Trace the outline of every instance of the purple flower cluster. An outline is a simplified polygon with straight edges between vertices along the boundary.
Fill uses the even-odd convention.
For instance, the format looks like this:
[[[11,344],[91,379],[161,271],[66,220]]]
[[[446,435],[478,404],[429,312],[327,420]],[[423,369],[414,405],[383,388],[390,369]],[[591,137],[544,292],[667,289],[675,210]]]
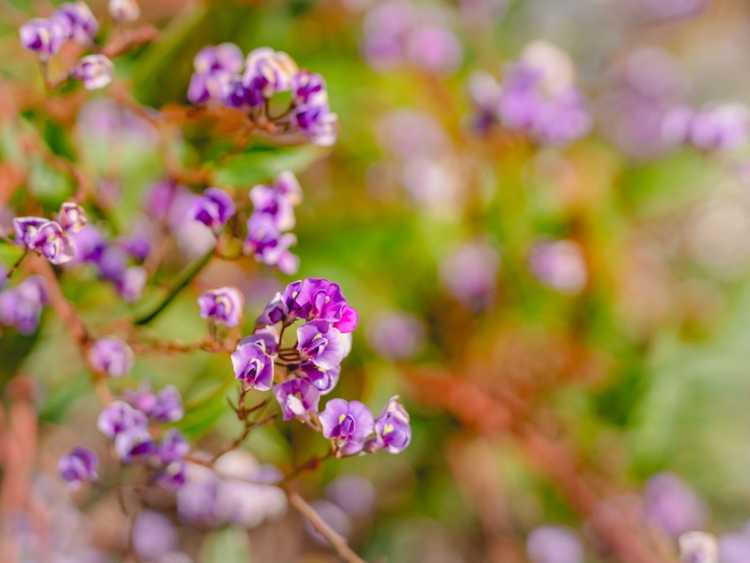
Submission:
[[[199,198],[195,201],[193,213],[193,219],[203,224],[210,229],[214,234],[218,234],[224,226],[235,213],[236,209],[235,205],[231,197],[225,192],[217,188],[210,187],[206,189]]]
[[[60,458],[58,465],[58,470],[60,477],[74,487],[78,487],[82,483],[96,480],[98,477],[97,471],[98,463],[98,458],[91,450],[80,447],[76,447],[68,454]]]
[[[574,85],[574,69],[569,57],[555,46],[542,42],[534,42],[526,47],[520,59],[508,67],[500,84],[487,74],[476,75],[472,80],[470,93],[477,110],[476,126],[482,131],[496,122],[510,130],[524,132],[537,141],[546,144],[565,144],[584,136],[591,127],[592,119],[584,105],[582,95]]]
[[[84,2],[64,3],[49,18],[34,18],[22,26],[19,31],[22,44],[27,49],[37,54],[40,60],[46,60],[59,51],[63,44],[70,39],[85,45],[89,44],[94,38],[99,28],[99,24],[88,7]]]
[[[699,110],[694,110],[686,106],[676,106],[665,114],[662,124],[663,134],[671,141],[676,144],[686,144],[703,151],[714,151],[735,149],[747,141],[750,130],[750,113],[747,107],[741,104],[731,103],[713,105]]]
[[[30,276],[15,287],[3,290],[0,294],[0,324],[14,328],[22,334],[32,334],[37,328],[43,307],[47,303],[47,298],[43,279],[37,276]]]
[[[281,408],[284,420],[298,419],[310,423],[317,419],[324,436],[330,439],[338,455],[353,455],[364,450],[371,452],[382,448],[392,453],[398,453],[408,445],[410,438],[409,416],[394,396],[376,420],[365,405],[359,402],[334,399],[328,402],[322,413],[318,414],[320,398],[333,390],[338,381],[341,363],[351,350],[351,335],[357,324],[357,313],[348,303],[338,284],[319,278],[309,278],[289,284],[283,293],[279,293],[272,299],[256,322],[256,330],[254,334],[240,341],[231,358],[236,378],[248,387],[261,391],[272,390]],[[296,328],[296,343],[292,346],[284,346],[283,333],[297,321],[303,322]],[[276,373],[275,366],[279,363],[287,368],[281,373]]]
[[[143,267],[130,263],[133,261],[142,262],[148,253],[149,245],[138,244],[136,239],[129,238],[115,243],[110,243],[96,227],[89,225],[73,235],[72,239],[76,250],[75,257],[77,263],[85,263],[93,265],[97,270],[100,278],[110,282],[125,301],[132,302],[139,298],[145,285],[147,275]]]
[[[75,257],[75,247],[72,236],[79,232],[86,224],[86,216],[82,209],[76,203],[69,202],[62,204],[57,221],[34,216],[15,218],[13,222],[16,243],[24,247],[29,251],[35,252],[45,257],[50,263],[58,265],[68,263]]]
[[[244,247],[247,254],[252,254],[259,262],[272,266],[277,266],[283,273],[292,274],[298,270],[298,258],[289,251],[289,247],[296,243],[296,237],[288,231],[294,227],[295,223],[294,207],[302,201],[302,189],[293,173],[287,171],[280,174],[271,185],[258,185],[252,188],[249,195],[255,209],[247,222],[247,236]]]
[[[440,73],[451,73],[457,69],[462,60],[462,46],[455,34],[446,24],[447,18],[442,13],[401,0],[377,3],[368,13],[364,25],[364,38],[363,51],[368,62],[377,70],[386,70],[406,64],[431,72]]]
[[[224,287],[207,291],[199,297],[198,302],[201,317],[209,320],[215,323],[231,327],[238,325],[241,319],[244,301],[243,295],[237,288],[231,287]]]
[[[175,429],[168,430],[157,443],[149,429],[149,421],[160,423],[168,423],[177,421],[183,417],[182,401],[178,391],[169,385],[156,395],[146,388],[126,395],[126,401],[113,401],[100,413],[97,424],[100,431],[114,441],[114,449],[117,456],[123,463],[142,462],[155,470],[155,481],[166,488],[178,488],[185,483],[185,465],[184,458],[189,451],[189,446],[180,432]]]
[[[300,69],[288,54],[265,47],[252,50],[244,60],[240,49],[230,42],[202,49],[194,58],[194,71],[188,89],[187,97],[192,104],[217,104],[250,112],[250,116],[257,116],[258,112],[266,112],[265,118],[283,127],[284,131],[294,131],[304,134],[314,143],[323,146],[329,146],[335,142],[337,134],[337,116],[330,111],[325,83],[322,76]],[[277,117],[266,114],[271,97],[280,92],[291,92],[292,98],[290,106]]]
[[[134,356],[130,347],[123,341],[114,337],[108,337],[97,340],[91,347],[88,352],[88,361],[93,370],[98,373],[111,377],[121,377],[127,374],[132,367]]]

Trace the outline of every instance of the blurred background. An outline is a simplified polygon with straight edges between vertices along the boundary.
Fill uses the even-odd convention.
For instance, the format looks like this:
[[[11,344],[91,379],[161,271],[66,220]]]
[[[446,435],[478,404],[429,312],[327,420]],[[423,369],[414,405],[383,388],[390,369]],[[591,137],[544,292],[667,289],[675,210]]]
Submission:
[[[336,280],[360,315],[351,354],[344,363],[337,395],[376,407],[399,393],[412,416],[413,440],[404,454],[356,457],[328,463],[300,479],[299,490],[366,560],[399,563],[677,561],[676,537],[696,528],[720,536],[721,563],[750,562],[750,372],[750,152],[744,138],[749,87],[750,4],[742,0],[542,0],[185,2],[141,2],[142,20],[160,29],[160,39],[117,60],[116,74],[141,104],[159,109],[184,104],[194,55],[203,47],[231,40],[247,52],[263,45],[288,52],[301,66],[323,74],[341,127],[334,147],[278,146],[249,139],[238,149],[234,130],[222,137],[188,124],[172,148],[184,164],[215,163],[221,183],[243,191],[287,168],[297,172],[305,197],[296,214],[300,273],[288,278],[250,260],[214,261],[148,331],[163,338],[193,341],[206,334],[194,300],[204,289],[233,284],[246,294],[246,334],[267,300],[291,280],[313,275]],[[5,408],[0,430],[36,436],[22,484],[3,480],[3,527],[29,544],[27,561],[336,561],[336,555],[293,514],[247,492],[247,512],[229,525],[201,525],[180,519],[166,499],[153,498],[139,508],[118,485],[124,475],[102,468],[102,488],[72,495],[57,481],[57,458],[81,441],[107,452],[94,424],[98,411],[86,370],[60,319],[49,310],[32,337],[4,330],[0,339],[0,380]],[[81,163],[96,185],[100,210],[120,236],[140,233],[144,197],[165,175],[157,132],[107,90],[79,96],[75,104],[39,103],[43,91],[38,67],[18,42],[18,24],[53,7],[51,2],[0,0],[0,223],[5,229],[29,196],[51,211],[74,192],[71,178],[28,148],[29,138],[40,140],[53,155]],[[482,95],[535,40],[555,45],[571,58],[557,70],[572,73],[590,119],[585,133],[566,143],[545,143],[509,126],[482,123]],[[199,353],[177,356],[138,355],[132,375],[112,383],[114,389],[175,384],[183,393],[187,414],[178,426],[194,442],[214,450],[235,435],[238,423],[225,403],[236,387],[228,355]],[[323,450],[323,439],[299,424],[257,428],[247,442],[244,462],[289,467]],[[133,310],[89,270],[66,272],[63,289],[87,322],[103,325]],[[677,109],[738,104],[727,143],[685,142],[668,127]],[[175,222],[175,235],[152,287],[163,286],[207,245],[204,235]],[[53,559],[38,557],[35,518],[43,519]],[[12,498],[18,487],[27,487],[39,511],[19,512]],[[3,264],[10,266],[17,251],[3,247]],[[104,2],[90,2],[95,14],[107,14]]]

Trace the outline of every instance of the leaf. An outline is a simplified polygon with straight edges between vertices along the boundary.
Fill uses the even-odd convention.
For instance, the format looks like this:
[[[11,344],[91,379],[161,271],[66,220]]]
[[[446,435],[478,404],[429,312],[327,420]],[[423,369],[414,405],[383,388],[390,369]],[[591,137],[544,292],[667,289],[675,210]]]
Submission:
[[[267,180],[286,170],[297,172],[306,168],[325,154],[325,150],[319,147],[308,145],[303,146],[274,148],[270,147],[254,147],[240,154],[234,155],[224,159],[219,163],[215,163],[209,166],[214,170],[214,181],[220,185],[244,187],[251,184]]]

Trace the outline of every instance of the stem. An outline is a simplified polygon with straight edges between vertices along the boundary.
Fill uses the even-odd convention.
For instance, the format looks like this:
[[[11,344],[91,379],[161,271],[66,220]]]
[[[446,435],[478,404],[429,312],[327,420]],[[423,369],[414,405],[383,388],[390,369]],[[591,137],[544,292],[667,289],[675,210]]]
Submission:
[[[146,325],[152,321],[167,308],[182,290],[187,287],[209,262],[215,252],[213,248],[193,264],[187,267],[179,277],[175,284],[158,304],[149,312],[135,319],[133,323],[137,326]]]
[[[282,481],[285,484],[290,482],[303,472],[316,469],[320,466],[321,463],[334,456],[334,450],[332,449],[322,456],[314,456],[306,462],[299,466],[293,469],[290,473],[286,475]]]
[[[6,273],[5,276],[6,281],[9,281],[14,273],[20,266],[28,254],[28,249],[24,249],[24,250],[20,257],[17,259]]]
[[[348,545],[345,539],[325,522],[315,510],[296,492],[287,491],[287,496],[290,503],[304,518],[308,520],[315,530],[325,538],[341,558],[348,563],[366,563],[365,560],[358,556]]]

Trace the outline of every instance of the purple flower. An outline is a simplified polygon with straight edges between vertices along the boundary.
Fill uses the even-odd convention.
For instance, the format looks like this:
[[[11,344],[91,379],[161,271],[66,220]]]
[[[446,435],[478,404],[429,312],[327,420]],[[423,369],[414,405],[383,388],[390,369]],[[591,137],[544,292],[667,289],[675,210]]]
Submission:
[[[397,312],[388,312],[378,316],[370,326],[367,334],[371,345],[377,353],[386,358],[396,360],[408,358],[417,353],[423,345],[424,337],[424,327],[418,319],[410,314]]]
[[[358,317],[356,311],[349,306],[338,284],[322,278],[306,278],[305,280],[294,282],[288,285],[282,296],[288,310],[293,317],[308,320],[321,320],[329,322],[342,333],[350,333],[356,328]]]
[[[527,553],[531,563],[582,563],[584,558],[582,545],[577,535],[569,528],[554,526],[545,526],[534,529],[527,539]]]
[[[701,528],[705,520],[706,510],[703,504],[687,484],[674,474],[668,473],[661,473],[652,477],[646,485],[644,493],[644,509],[647,520],[670,536],[675,538],[688,531]]]
[[[288,421],[294,418],[305,418],[312,413],[317,412],[320,394],[316,388],[304,378],[291,378],[284,382],[273,387],[275,396],[282,410],[283,421]]]
[[[113,282],[118,293],[125,301],[131,303],[139,299],[145,286],[147,275],[146,270],[138,266],[134,266],[125,269],[121,276],[113,280]]]
[[[87,90],[93,90],[102,88],[106,86],[112,81],[114,68],[110,59],[104,55],[96,54],[82,57],[72,72],[72,76],[81,81]]]
[[[139,262],[144,262],[150,254],[152,245],[150,236],[144,233],[142,228],[135,233],[129,236],[119,239],[118,243],[125,252],[134,259]]]
[[[318,367],[324,370],[329,370],[338,367],[343,359],[347,356],[351,349],[351,334],[342,333],[326,321],[310,321],[297,329],[298,349],[304,358],[309,360]]]
[[[132,391],[127,391],[124,395],[124,400],[133,407],[145,414],[150,416],[150,412],[154,409],[157,401],[156,395],[150,390],[150,386],[147,384],[143,384],[138,390]]]
[[[231,287],[224,287],[207,291],[200,296],[198,300],[201,317],[226,326],[235,326],[240,323],[244,301],[243,295],[237,288]]]
[[[738,104],[722,104],[695,113],[690,123],[689,134],[690,140],[695,147],[701,150],[730,150],[739,146],[747,141],[750,123],[750,114],[745,106]]]
[[[171,490],[178,490],[186,484],[187,480],[187,470],[186,463],[182,461],[173,461],[163,466],[156,476],[156,483],[165,488]]]
[[[64,202],[61,207],[58,216],[58,222],[64,231],[71,233],[78,233],[87,225],[87,219],[84,210],[77,204],[73,202]]]
[[[232,43],[227,42],[214,46],[206,47],[199,51],[194,60],[194,67],[197,72],[203,74],[220,73],[224,72],[233,74],[241,71],[243,64],[243,55],[239,47]]]
[[[487,306],[493,299],[495,288],[495,280],[499,266],[499,257],[497,252],[488,244],[480,242],[463,245],[444,260],[441,265],[440,272],[443,283],[451,292],[454,296],[465,304],[477,309],[481,309]]]
[[[23,334],[32,334],[37,328],[43,307],[46,303],[47,298],[43,279],[37,276],[30,276],[17,286],[0,292],[0,323],[6,326],[11,326]]]
[[[146,415],[123,401],[114,401],[102,410],[98,418],[97,425],[98,429],[108,437],[113,438],[122,433],[132,430],[146,429],[147,425],[147,420]]]
[[[159,453],[160,459],[163,464],[168,464],[172,462],[182,460],[189,451],[190,447],[178,429],[170,429],[164,436],[159,446]]]
[[[145,197],[144,205],[145,211],[149,216],[158,221],[163,221],[167,219],[179,192],[185,189],[172,180],[168,179],[154,183],[148,190]]]
[[[281,185],[285,188],[280,190],[275,184],[273,186],[259,185],[254,187],[249,194],[256,213],[262,213],[272,218],[277,229],[282,231],[292,229],[295,224],[295,219],[293,206],[298,204],[301,197],[301,191],[295,177],[289,173],[291,177],[285,177]]]
[[[97,340],[88,351],[88,360],[91,366],[96,372],[112,377],[120,377],[126,375],[132,367],[134,357],[131,348],[123,341],[114,337],[108,337]]]
[[[283,272],[289,274],[294,273],[298,266],[298,259],[287,249],[296,243],[296,237],[290,233],[282,233],[273,217],[264,213],[253,213],[247,223],[248,232],[244,248],[245,252],[253,254],[258,261],[270,266],[276,266]]]
[[[85,262],[97,264],[101,259],[107,248],[107,244],[106,240],[100,231],[92,225],[88,225],[71,236],[72,242],[76,252],[75,259],[78,263]]]
[[[324,436],[335,441],[337,450],[344,455],[352,455],[360,452],[364,447],[366,439],[374,431],[374,422],[372,414],[364,404],[358,401],[348,401],[341,399],[331,399],[326,405],[324,410],[319,416]]]
[[[28,248],[31,248],[38,235],[40,228],[48,222],[45,218],[31,216],[29,217],[21,217],[13,219],[13,224],[15,235],[15,240],[17,244],[22,245]]]
[[[320,146],[330,146],[335,143],[338,135],[338,116],[330,111],[327,103],[310,103],[296,106],[291,115],[292,121],[299,131],[308,137],[311,142]]]
[[[243,81],[247,88],[258,93],[264,98],[268,99],[276,93],[289,90],[292,85],[292,80],[298,70],[296,64],[289,55],[283,52],[264,47],[253,50],[248,54]]]
[[[270,390],[273,383],[274,365],[273,355],[276,351],[277,343],[266,333],[258,333],[243,339],[239,342],[235,350],[231,355],[231,360],[236,378],[253,388],[262,391]]]
[[[750,534],[746,529],[743,532],[726,534],[721,536],[718,542],[719,560],[722,563],[744,563],[750,560]]]
[[[462,46],[455,34],[450,30],[440,25],[432,24],[425,24],[414,28],[409,35],[405,47],[407,57],[411,63],[430,72],[441,73],[452,73],[459,67],[462,57]]]
[[[159,453],[159,449],[146,428],[136,427],[122,431],[115,436],[115,451],[118,457],[123,463],[127,463],[157,455]]]
[[[154,403],[152,407],[146,414],[155,421],[165,423],[174,422],[181,419],[184,413],[183,409],[181,396],[176,387],[169,385],[163,388],[155,397]]]
[[[140,8],[136,0],[109,0],[108,7],[109,12],[113,19],[118,22],[132,22],[138,19],[140,15]]]
[[[286,321],[289,315],[289,310],[281,293],[277,293],[266,306],[264,310],[256,321],[256,326],[263,327],[274,325],[279,322]]]
[[[54,22],[47,19],[36,18],[27,22],[19,29],[19,33],[22,45],[27,49],[37,54],[40,60],[46,60],[58,51],[64,39],[59,27]]]
[[[340,373],[340,367],[336,366],[328,369],[322,369],[314,363],[310,361],[306,361],[301,364],[299,369],[302,377],[314,386],[322,396],[328,393],[337,385]]]
[[[67,29],[66,39],[72,39],[82,44],[89,44],[95,37],[99,27],[98,23],[91,11],[85,3],[81,1],[80,2],[66,3],[60,6],[51,18],[58,21]]]
[[[196,201],[193,214],[193,218],[210,228],[214,233],[218,233],[220,230],[235,213],[236,209],[234,203],[229,195],[225,192],[217,188],[208,188],[203,193],[201,197]]]
[[[136,515],[132,529],[132,543],[139,560],[148,561],[159,561],[166,562],[170,560],[169,556],[177,547],[179,538],[176,528],[168,518],[156,512],[149,510],[142,510]]]
[[[68,454],[60,458],[58,465],[58,471],[62,479],[74,486],[77,486],[84,482],[94,481],[98,477],[97,472],[98,461],[97,457],[91,450],[80,447],[76,447]]]
[[[548,286],[566,293],[577,293],[585,287],[587,280],[587,274],[586,265],[579,245],[572,241],[564,240],[537,243],[533,248],[529,258],[529,262],[532,272],[539,281]]]
[[[411,435],[410,418],[408,413],[400,402],[398,396],[393,396],[388,402],[386,406],[374,422],[375,434],[375,438],[373,443],[366,448],[370,451],[378,449],[385,449],[392,454],[398,454],[408,447],[411,440]]]
[[[29,248],[38,252],[43,256],[51,263],[57,265],[63,264],[72,260],[75,255],[75,250],[72,241],[68,235],[59,224],[53,221],[48,221],[40,226]]]

